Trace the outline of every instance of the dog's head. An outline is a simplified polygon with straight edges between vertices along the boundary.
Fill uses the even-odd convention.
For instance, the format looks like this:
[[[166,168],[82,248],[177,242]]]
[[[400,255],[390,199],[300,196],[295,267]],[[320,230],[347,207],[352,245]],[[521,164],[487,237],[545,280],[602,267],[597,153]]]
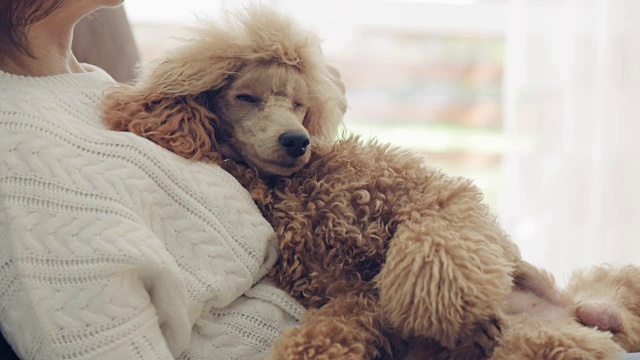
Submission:
[[[304,30],[284,15],[265,7],[257,6],[235,15],[231,15],[224,21],[216,24],[210,23],[192,31],[194,36],[177,49],[164,55],[143,69],[135,85],[118,85],[106,93],[103,111],[106,123],[115,130],[134,132],[184,157],[195,160],[205,158],[216,161],[228,158],[246,163],[267,174],[278,175],[289,175],[304,166],[309,158],[308,148],[311,142],[334,139],[346,107],[344,88],[335,69],[328,65],[321,51],[319,38],[313,32]]]
[[[288,175],[297,170],[307,162],[310,154],[308,150],[311,141],[309,132],[305,126],[305,119],[310,110],[309,85],[297,69],[287,65],[273,64],[253,64],[245,67],[236,75],[230,84],[211,97],[210,106],[216,114],[220,131],[216,132],[218,149],[224,155],[238,161],[243,161],[266,173],[278,175]]]

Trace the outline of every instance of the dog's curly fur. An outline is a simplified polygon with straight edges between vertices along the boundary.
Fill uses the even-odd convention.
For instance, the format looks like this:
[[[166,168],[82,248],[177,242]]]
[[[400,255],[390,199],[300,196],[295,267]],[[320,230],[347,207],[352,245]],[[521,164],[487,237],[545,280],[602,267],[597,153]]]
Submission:
[[[450,347],[459,346],[466,337],[473,343],[473,337],[492,328],[502,300],[512,287],[512,273],[519,258],[517,250],[505,235],[481,200],[481,194],[471,182],[447,176],[438,170],[421,165],[422,159],[413,153],[374,143],[364,144],[353,136],[334,144],[314,143],[309,162],[293,176],[278,179],[269,187],[252,171],[232,163],[223,164],[249,190],[280,238],[281,260],[271,272],[278,284],[307,307],[318,310],[309,314],[301,327],[288,334],[277,349],[292,358],[291,351],[318,352],[316,345],[308,341],[312,338],[325,338],[333,349],[347,349],[348,345],[360,344],[368,358],[380,350],[396,350],[402,346],[392,336],[397,333],[404,339],[419,338],[436,340],[440,344]],[[348,327],[346,333],[360,340],[336,338],[335,323]],[[326,318],[326,312],[333,314],[328,326],[317,318]],[[363,306],[371,310],[362,313]],[[353,299],[361,299],[362,305]]]
[[[273,348],[273,359],[355,359],[407,356],[474,359],[488,357],[497,343],[496,358],[514,351],[510,344],[520,344],[529,337],[535,354],[543,352],[549,341],[537,342],[539,331],[526,333],[515,319],[526,309],[505,318],[502,303],[514,289],[529,292],[546,301],[563,304],[545,274],[522,260],[516,246],[511,242],[482,201],[482,193],[468,180],[450,177],[425,165],[419,156],[403,150],[351,137],[333,143],[346,105],[343,85],[320,51],[320,39],[277,12],[257,6],[221,24],[210,23],[196,31],[193,39],[146,67],[135,85],[120,85],[109,91],[104,104],[104,119],[112,129],[136,133],[188,159],[210,161],[223,167],[249,190],[265,217],[271,222],[279,238],[281,258],[270,274],[279,285],[309,309],[300,326],[285,334]],[[293,155],[281,136],[293,133],[304,140]],[[503,325],[514,324],[501,336]],[[556,328],[555,338],[567,335]],[[599,333],[588,328],[589,337]]]

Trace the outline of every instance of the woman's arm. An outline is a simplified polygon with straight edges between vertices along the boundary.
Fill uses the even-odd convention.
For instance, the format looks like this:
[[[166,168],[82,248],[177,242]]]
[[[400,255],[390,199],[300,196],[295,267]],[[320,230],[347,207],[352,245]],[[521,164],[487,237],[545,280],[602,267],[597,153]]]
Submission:
[[[0,208],[2,216],[0,223],[0,268],[2,332],[21,359],[174,359],[188,346],[191,325],[186,314],[186,291],[178,276],[179,271],[176,264],[151,232],[128,217],[95,201],[98,197],[81,205],[68,193],[60,192],[60,196],[49,196],[29,188],[37,179],[8,183],[6,176],[0,183]]]

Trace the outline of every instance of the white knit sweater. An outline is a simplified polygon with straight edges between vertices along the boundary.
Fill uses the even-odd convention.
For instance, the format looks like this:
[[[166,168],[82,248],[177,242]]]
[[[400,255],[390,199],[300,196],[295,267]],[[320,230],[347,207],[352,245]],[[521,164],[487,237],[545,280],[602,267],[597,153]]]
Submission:
[[[23,77],[0,72],[0,323],[3,334],[23,359],[240,359],[263,358],[283,328],[294,324],[304,310],[291,298],[265,281],[259,282],[276,259],[275,235],[244,189],[230,175],[214,165],[187,161],[133,134],[108,131],[101,122],[97,108],[104,87],[114,81],[102,70],[86,65],[88,73],[42,77]]]

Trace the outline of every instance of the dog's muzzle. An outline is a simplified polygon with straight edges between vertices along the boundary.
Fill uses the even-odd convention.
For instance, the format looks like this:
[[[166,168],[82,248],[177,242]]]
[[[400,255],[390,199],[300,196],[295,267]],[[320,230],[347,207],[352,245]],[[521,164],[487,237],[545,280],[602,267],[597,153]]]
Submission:
[[[303,132],[285,132],[280,135],[278,139],[280,144],[287,154],[292,157],[296,158],[300,157],[305,154],[307,150],[310,143],[310,140],[307,134]]]

